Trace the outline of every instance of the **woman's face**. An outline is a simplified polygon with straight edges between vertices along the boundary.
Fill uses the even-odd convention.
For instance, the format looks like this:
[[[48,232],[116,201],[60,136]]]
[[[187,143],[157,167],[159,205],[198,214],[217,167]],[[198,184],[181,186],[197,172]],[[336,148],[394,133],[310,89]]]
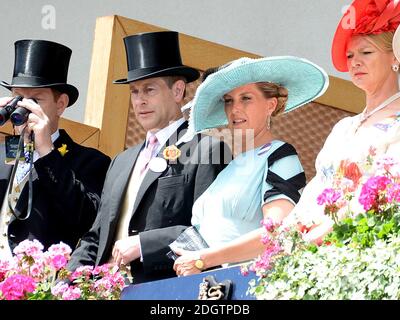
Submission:
[[[225,107],[225,112],[229,121],[228,125],[230,129],[242,130],[253,129],[255,136],[266,130],[267,122],[268,118],[276,108],[277,100],[276,98],[266,98],[254,82],[234,89],[223,96]]]
[[[397,81],[397,74],[391,70],[393,64],[398,63],[392,52],[386,52],[379,48],[365,36],[354,36],[349,41],[347,49],[347,64],[352,81],[355,85],[368,93],[374,93],[380,90],[387,81]]]

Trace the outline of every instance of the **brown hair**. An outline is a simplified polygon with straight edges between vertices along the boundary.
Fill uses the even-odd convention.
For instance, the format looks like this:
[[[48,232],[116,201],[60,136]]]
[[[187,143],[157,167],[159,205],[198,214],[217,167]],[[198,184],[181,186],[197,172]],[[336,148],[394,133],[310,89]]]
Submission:
[[[50,88],[52,92],[54,99],[55,102],[57,102],[60,97],[60,96],[64,93],[59,91],[59,90],[52,88]]]
[[[256,85],[259,90],[263,93],[264,97],[268,99],[273,97],[277,98],[277,105],[273,113],[272,112],[272,116],[276,116],[280,114],[284,111],[288,98],[288,90],[284,87],[279,85],[279,84],[268,82],[257,82]]]
[[[185,77],[181,76],[164,76],[166,77],[162,77],[162,78],[169,88],[172,89],[172,87],[174,84],[176,82],[180,80],[185,81],[183,82],[187,83],[187,81]],[[186,94],[186,87],[183,94],[183,98],[185,98]]]

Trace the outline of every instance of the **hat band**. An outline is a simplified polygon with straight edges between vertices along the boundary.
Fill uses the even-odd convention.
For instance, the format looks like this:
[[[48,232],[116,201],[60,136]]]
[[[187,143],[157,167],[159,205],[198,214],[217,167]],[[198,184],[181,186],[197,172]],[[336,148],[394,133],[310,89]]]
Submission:
[[[128,79],[132,79],[144,76],[157,72],[159,72],[170,69],[175,68],[184,67],[181,65],[177,65],[175,66],[164,66],[150,67],[138,69],[136,69],[128,71]]]
[[[12,80],[11,85],[23,85],[38,86],[42,86],[55,84],[59,84],[66,83],[65,79],[52,79],[52,80],[45,78],[26,75],[22,76],[13,77]]]

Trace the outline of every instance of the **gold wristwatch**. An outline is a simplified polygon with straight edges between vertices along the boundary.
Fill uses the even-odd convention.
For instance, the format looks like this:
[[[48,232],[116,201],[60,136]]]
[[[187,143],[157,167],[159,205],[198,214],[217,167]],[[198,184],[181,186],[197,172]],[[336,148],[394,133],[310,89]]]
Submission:
[[[202,271],[204,268],[204,262],[201,258],[200,255],[199,255],[196,260],[194,265],[195,265],[196,268]]]

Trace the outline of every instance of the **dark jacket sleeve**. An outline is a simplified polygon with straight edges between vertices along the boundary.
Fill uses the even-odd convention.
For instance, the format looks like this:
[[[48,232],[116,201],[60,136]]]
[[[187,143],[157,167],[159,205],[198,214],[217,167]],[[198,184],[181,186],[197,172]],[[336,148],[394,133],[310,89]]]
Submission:
[[[111,163],[107,172],[101,197],[102,201],[100,203],[98,213],[94,222],[89,231],[84,234],[79,243],[77,247],[74,251],[69,262],[68,261],[67,269],[73,271],[77,268],[84,265],[94,265],[96,264],[99,245],[102,222],[102,219],[108,218],[107,213],[103,213],[102,206],[103,208],[103,202],[107,197],[104,196],[104,191],[107,187],[108,183],[111,181],[110,174],[111,169],[115,161],[115,158]]]
[[[140,238],[141,250],[143,261],[143,268],[146,273],[156,272],[172,268],[173,261],[165,255],[170,251],[169,244],[173,242],[187,226],[178,225],[169,227],[150,230],[139,233]],[[228,162],[232,159],[231,152],[228,146],[224,143],[206,136],[205,138],[213,142],[210,144],[201,144],[199,149],[200,159],[197,169],[193,195],[194,197],[193,202],[210,186],[217,176],[226,166]]]
[[[96,263],[99,244],[99,239],[101,228],[101,217],[102,216],[98,215],[90,230],[85,233],[77,247],[73,252],[70,260],[67,265],[67,269],[71,271],[75,271],[79,267],[85,265],[90,265],[94,266]]]
[[[77,145],[70,153],[63,156],[55,149],[47,155],[39,159],[35,163],[35,169],[38,175],[41,187],[49,196],[49,201],[53,202],[54,214],[58,215],[59,221],[74,230],[83,233],[89,230],[95,219],[100,201],[100,197],[107,170],[110,163],[110,158],[95,149],[82,147]]]

